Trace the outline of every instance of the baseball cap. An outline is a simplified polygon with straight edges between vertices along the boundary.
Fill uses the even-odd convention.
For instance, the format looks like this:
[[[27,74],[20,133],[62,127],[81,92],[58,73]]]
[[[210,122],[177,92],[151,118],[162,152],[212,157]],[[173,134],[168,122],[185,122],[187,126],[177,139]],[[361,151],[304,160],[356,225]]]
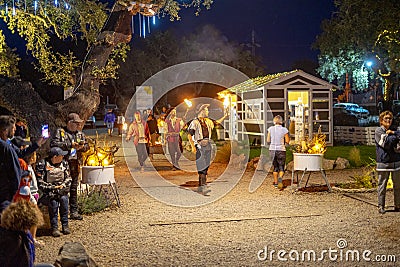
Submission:
[[[31,194],[30,187],[28,186],[23,186],[19,188],[19,194],[25,196],[29,196]]]
[[[63,156],[67,155],[68,153],[67,151],[63,151],[61,148],[57,147],[52,147],[50,150],[49,155],[50,157],[62,155]]]
[[[79,117],[80,116],[76,113],[70,113],[68,116],[68,121],[76,122],[80,123],[84,121]]]
[[[20,148],[20,147],[25,146],[29,146],[33,144],[29,141],[24,139],[20,136],[14,136],[11,140],[11,142],[15,145]]]

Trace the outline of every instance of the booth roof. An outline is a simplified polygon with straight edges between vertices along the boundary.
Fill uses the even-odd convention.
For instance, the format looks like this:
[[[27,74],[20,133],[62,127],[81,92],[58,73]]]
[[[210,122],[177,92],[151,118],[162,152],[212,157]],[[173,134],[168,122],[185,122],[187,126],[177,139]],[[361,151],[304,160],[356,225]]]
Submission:
[[[227,89],[227,90],[231,92],[243,92],[259,88],[259,87],[264,85],[272,81],[273,80],[280,78],[280,77],[288,75],[298,71],[299,70],[292,70],[294,71],[265,75],[267,76],[261,76],[254,78],[252,78],[248,80]]]

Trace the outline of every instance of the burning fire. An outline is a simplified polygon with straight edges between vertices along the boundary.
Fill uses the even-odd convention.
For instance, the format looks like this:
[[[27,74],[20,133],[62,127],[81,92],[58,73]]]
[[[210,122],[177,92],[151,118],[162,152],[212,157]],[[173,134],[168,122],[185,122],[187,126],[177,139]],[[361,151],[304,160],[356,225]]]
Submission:
[[[299,144],[294,145],[294,152],[298,153],[311,154],[324,154],[326,150],[326,135],[318,133],[318,134],[314,136],[312,140],[305,141],[301,141],[301,143]]]
[[[83,153],[83,160],[84,166],[106,166],[113,165],[115,161],[114,160],[114,154],[118,151],[119,147],[115,145],[109,146],[104,145],[103,147],[98,146],[97,144],[97,140],[95,140],[90,146],[90,148],[87,152]]]

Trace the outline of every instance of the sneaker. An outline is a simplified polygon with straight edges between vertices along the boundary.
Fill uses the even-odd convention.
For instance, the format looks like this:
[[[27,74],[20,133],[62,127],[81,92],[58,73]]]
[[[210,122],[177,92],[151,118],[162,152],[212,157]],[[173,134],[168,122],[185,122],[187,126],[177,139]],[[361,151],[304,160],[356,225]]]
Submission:
[[[61,235],[60,231],[58,229],[54,228],[53,230],[52,228],[52,236],[55,237],[60,237]]]
[[[385,214],[386,211],[385,211],[384,207],[380,207],[379,206],[378,211],[380,214]]]
[[[144,170],[144,168],[143,165],[140,169],[140,173],[141,171],[143,174]]]
[[[62,231],[64,235],[69,235],[71,232],[68,226],[62,226]]]
[[[282,189],[283,187],[282,177],[279,177],[278,179],[278,183],[277,187],[278,189]]]
[[[278,184],[277,183],[273,183],[273,186],[276,188],[278,188]]]
[[[78,212],[74,212],[70,214],[70,219],[75,220],[81,220],[83,219],[82,214],[81,216]]]

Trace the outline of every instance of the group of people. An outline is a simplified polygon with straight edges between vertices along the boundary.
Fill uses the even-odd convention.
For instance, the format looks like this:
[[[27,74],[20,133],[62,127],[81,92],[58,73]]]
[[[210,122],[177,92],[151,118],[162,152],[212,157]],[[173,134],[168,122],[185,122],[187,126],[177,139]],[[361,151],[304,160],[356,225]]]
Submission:
[[[177,117],[176,108],[171,108],[165,111],[160,117],[158,124],[153,122],[153,117],[152,113],[148,113],[147,120],[143,119],[140,111],[134,112],[135,119],[130,125],[126,137],[126,141],[133,139],[137,154],[141,172],[143,172],[145,162],[149,153],[149,146],[154,144],[156,134],[160,133],[155,130],[157,125],[163,127],[162,133],[163,133],[171,160],[172,166],[172,170],[176,170],[180,169],[179,160],[183,152],[182,143],[182,139],[180,134],[185,125],[185,118],[181,118]],[[197,190],[200,194],[207,195],[211,191],[207,185],[207,175],[211,160],[212,147],[210,143],[212,131],[216,124],[221,123],[226,118],[227,114],[215,121],[208,118],[209,114],[209,104],[199,104],[196,109],[197,117],[190,122],[187,128],[188,136],[189,141],[192,147],[192,152],[196,153],[196,165],[198,173],[199,186]],[[153,133],[150,129],[154,128]]]
[[[31,234],[34,245],[42,243],[36,239],[36,228],[41,219],[41,212],[37,207],[38,203],[47,206],[50,219],[51,231],[52,236],[57,237],[61,235],[58,225],[58,215],[60,215],[62,233],[66,235],[71,233],[68,222],[69,219],[82,220],[82,216],[78,212],[77,189],[82,157],[81,153],[90,149],[85,136],[81,129],[84,122],[77,113],[70,113],[67,118],[65,127],[61,127],[55,130],[49,141],[50,149],[44,153],[48,156],[37,160],[36,150],[49,140],[40,136],[35,143],[16,135],[16,121],[13,116],[5,115],[0,115],[0,214],[2,222],[0,229],[1,235],[12,235],[16,229],[7,227],[9,218],[2,216],[19,210],[25,210],[34,209],[28,205],[32,205],[36,210],[36,215],[39,219],[31,217],[32,221],[18,230],[28,235],[28,240]],[[5,261],[6,255],[0,254],[0,262]],[[19,204],[15,206],[18,202],[28,202],[29,204]],[[23,217],[23,213],[18,216]]]
[[[176,117],[176,109],[174,108],[169,111],[167,117],[165,114],[158,122],[155,118],[152,113],[148,113],[147,120],[143,119],[140,111],[136,111],[134,114],[134,120],[129,126],[126,137],[126,141],[133,140],[137,153],[141,173],[144,171],[145,162],[148,156],[152,159],[152,154],[150,152],[150,146],[155,146],[159,138],[164,138],[167,143],[169,153],[171,158],[172,170],[176,170],[180,168],[178,161],[179,161],[182,152],[181,147],[181,143],[180,132],[184,125],[183,119]],[[160,137],[160,129],[163,135]]]
[[[118,131],[118,136],[121,136],[123,132],[123,126],[125,123],[125,117],[121,114],[123,113],[118,113],[118,115],[116,115],[112,109],[108,109],[104,117],[104,124],[106,125],[109,137],[110,136],[112,136],[114,129],[114,125],[116,124]]]

